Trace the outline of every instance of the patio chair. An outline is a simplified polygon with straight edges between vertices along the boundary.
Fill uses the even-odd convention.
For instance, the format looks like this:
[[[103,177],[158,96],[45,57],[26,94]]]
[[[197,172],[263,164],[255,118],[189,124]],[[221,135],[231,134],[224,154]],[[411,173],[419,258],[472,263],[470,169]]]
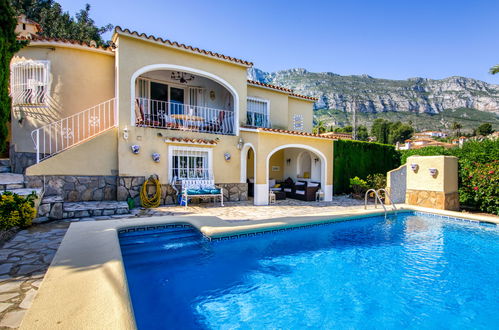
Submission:
[[[201,130],[211,132],[221,132],[223,127],[225,117],[225,113],[224,111],[220,111],[215,119],[206,123],[202,126],[201,125]]]

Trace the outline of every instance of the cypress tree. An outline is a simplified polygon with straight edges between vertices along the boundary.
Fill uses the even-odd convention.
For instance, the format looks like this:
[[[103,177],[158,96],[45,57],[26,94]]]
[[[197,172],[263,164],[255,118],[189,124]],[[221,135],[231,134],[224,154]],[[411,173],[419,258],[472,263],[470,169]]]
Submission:
[[[9,95],[10,63],[13,56],[25,43],[16,40],[15,29],[17,21],[9,0],[0,0],[0,152],[7,152],[7,144],[8,130],[7,126],[10,120],[11,106],[11,99]]]

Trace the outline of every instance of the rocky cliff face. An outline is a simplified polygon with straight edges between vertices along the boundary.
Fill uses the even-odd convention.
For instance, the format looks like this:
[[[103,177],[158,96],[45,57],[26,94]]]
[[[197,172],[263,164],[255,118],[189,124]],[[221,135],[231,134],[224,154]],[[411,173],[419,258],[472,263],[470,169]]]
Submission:
[[[471,108],[499,115],[499,85],[494,85],[474,79],[461,77],[451,77],[439,80],[420,78],[413,78],[405,80],[397,80],[379,79],[366,75],[341,76],[330,72],[318,73],[310,72],[304,69],[293,69],[269,73],[256,69],[250,69],[247,74],[250,79],[294,89],[298,93],[316,97],[320,100],[315,104],[316,109],[336,109],[352,113],[354,108],[359,112],[368,113],[391,112],[404,112],[436,114],[448,109]]]

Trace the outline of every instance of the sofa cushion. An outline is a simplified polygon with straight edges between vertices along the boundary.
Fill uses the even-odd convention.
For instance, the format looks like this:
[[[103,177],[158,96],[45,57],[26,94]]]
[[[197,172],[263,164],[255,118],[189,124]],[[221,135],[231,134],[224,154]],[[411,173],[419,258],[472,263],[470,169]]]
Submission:
[[[283,188],[284,192],[290,192],[293,190],[290,188],[284,188],[284,190]]]
[[[301,195],[305,195],[305,191],[303,190],[296,190],[295,193]]]
[[[318,187],[319,185],[319,183],[313,182],[312,182],[308,184],[308,187]]]

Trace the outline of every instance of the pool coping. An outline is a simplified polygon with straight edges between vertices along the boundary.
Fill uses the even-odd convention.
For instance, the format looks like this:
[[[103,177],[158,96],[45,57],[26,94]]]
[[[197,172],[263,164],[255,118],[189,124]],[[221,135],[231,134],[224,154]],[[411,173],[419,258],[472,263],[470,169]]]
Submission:
[[[328,222],[345,221],[363,217],[368,217],[385,214],[381,209],[339,211],[335,212],[321,212],[319,208],[318,213],[311,216],[289,217],[264,220],[249,220],[238,222],[228,222],[214,216],[168,216],[132,219],[124,219],[76,223],[71,224],[45,276],[32,305],[23,320],[20,329],[94,329],[98,328],[113,329],[136,329],[119,243],[118,232],[124,228],[137,227],[152,227],[164,224],[182,223],[192,225],[208,238],[235,237],[249,233],[265,232],[287,228],[322,224]],[[400,211],[417,211],[473,221],[499,224],[499,217],[494,217],[404,205],[398,207]]]

